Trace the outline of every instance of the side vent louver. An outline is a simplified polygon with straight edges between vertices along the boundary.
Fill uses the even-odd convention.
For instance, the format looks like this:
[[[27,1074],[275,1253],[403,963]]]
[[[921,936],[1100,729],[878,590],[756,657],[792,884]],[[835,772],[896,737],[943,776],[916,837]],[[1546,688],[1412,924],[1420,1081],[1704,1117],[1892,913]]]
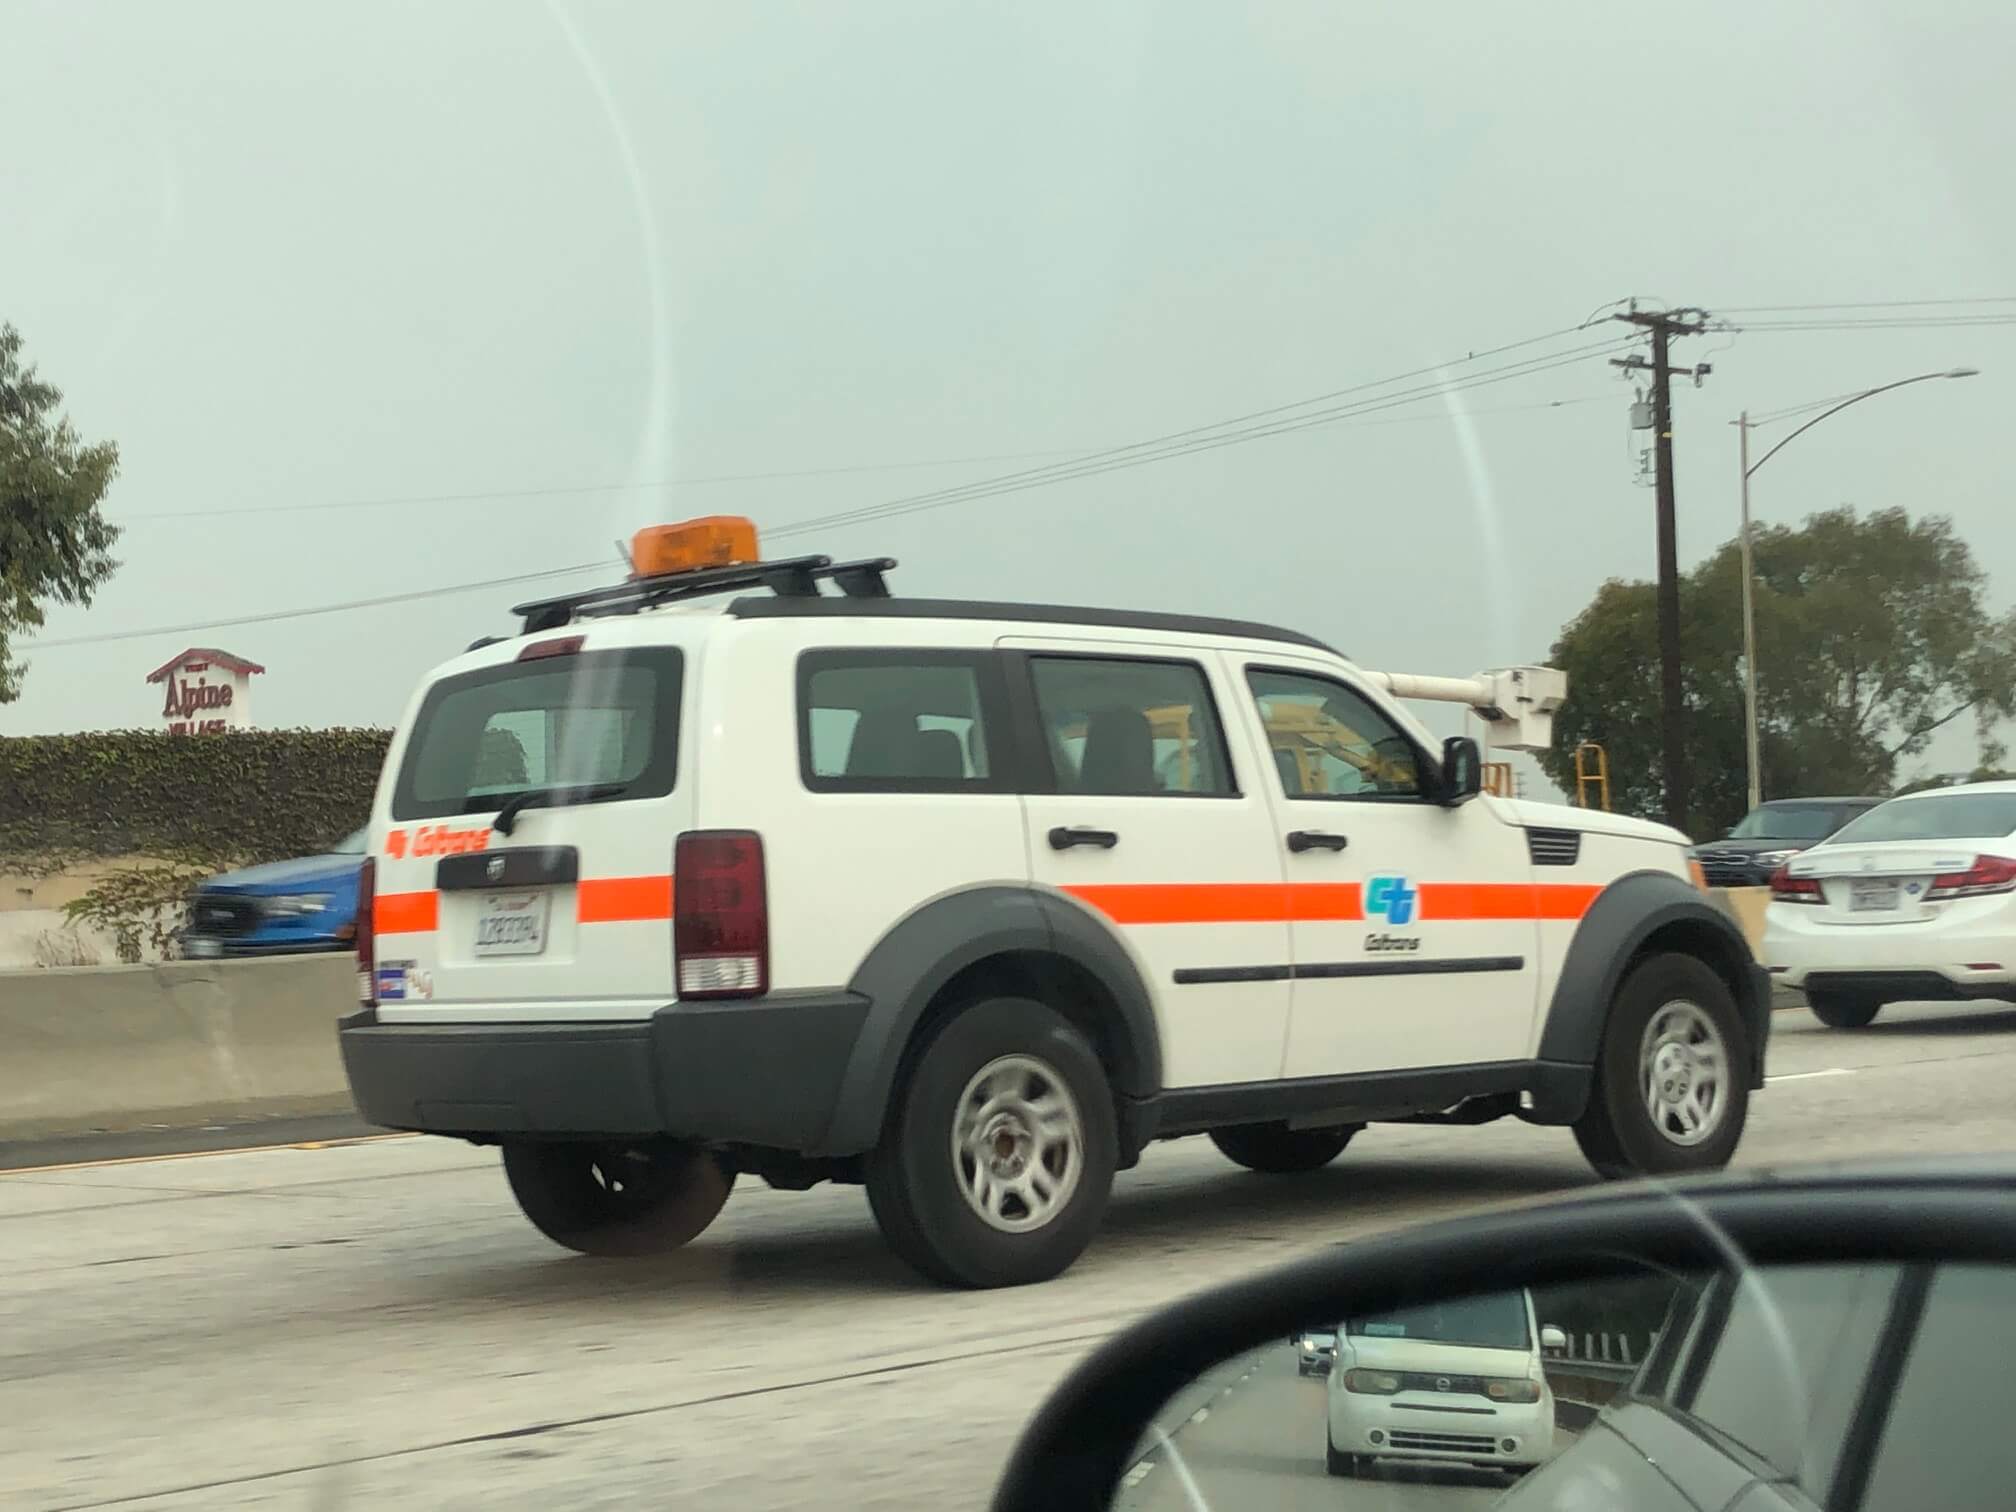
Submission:
[[[1581,835],[1579,831],[1539,828],[1530,828],[1526,831],[1531,862],[1537,866],[1574,866],[1579,858]]]

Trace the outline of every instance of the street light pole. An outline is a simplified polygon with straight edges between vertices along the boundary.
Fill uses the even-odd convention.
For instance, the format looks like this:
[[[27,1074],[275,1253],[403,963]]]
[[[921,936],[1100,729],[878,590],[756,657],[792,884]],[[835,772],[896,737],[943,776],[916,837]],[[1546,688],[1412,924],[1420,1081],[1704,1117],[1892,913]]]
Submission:
[[[1745,410],[1734,423],[1738,427],[1741,476],[1741,527],[1740,546],[1745,676],[1745,740],[1749,808],[1754,810],[1762,801],[1757,698],[1758,684],[1754,620],[1754,565],[1749,483],[1752,475],[1790,442],[1820,422],[1861,401],[1898,388],[1935,379],[1959,379],[1978,375],[1978,368],[1960,367],[1948,370],[1921,374],[1855,393],[1810,419],[1769,448],[1753,465],[1749,460],[1749,420]]]
[[[1742,581],[1741,603],[1742,607],[1745,678],[1745,741],[1747,776],[1747,809],[1752,812],[1761,804],[1761,772],[1757,702],[1758,688],[1754,607],[1754,561],[1750,504],[1749,423],[1746,409],[1738,419],[1741,478],[1741,521],[1740,554]]]

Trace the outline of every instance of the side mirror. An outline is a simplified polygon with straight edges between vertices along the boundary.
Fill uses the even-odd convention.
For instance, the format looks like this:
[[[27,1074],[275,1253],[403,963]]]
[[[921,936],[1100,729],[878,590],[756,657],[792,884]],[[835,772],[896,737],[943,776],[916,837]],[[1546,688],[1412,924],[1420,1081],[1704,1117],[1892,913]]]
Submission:
[[[1921,1488],[1909,1505],[1993,1505],[2008,1472],[2006,1394],[1992,1388],[1996,1363],[2016,1355],[2016,1167],[1986,1161],[1783,1170],[1637,1187],[1472,1216],[1341,1245],[1161,1309],[1102,1344],[1033,1415],[996,1489],[992,1512],[1152,1512],[1169,1507],[1289,1506],[1272,1488],[1329,1484],[1335,1494],[1308,1505],[1474,1506],[1502,1491],[1501,1512],[1592,1506],[1720,1505],[1758,1473],[1741,1452],[1690,1434],[1684,1457],[1665,1453],[1691,1417],[1730,1434],[1768,1427],[1796,1455],[1811,1423],[1837,1424],[1818,1473],[1850,1489],[1845,1506],[1906,1505],[1872,1493],[1897,1484]],[[1349,1317],[1351,1368],[1317,1387],[1282,1338],[1298,1325],[1325,1332]],[[1901,1423],[1937,1425],[1940,1455],[1927,1459],[1920,1434],[1885,1432]],[[1616,1435],[1586,1433],[1599,1416],[1616,1421]],[[1571,1331],[1585,1348],[1553,1354]]]
[[[1481,792],[1483,763],[1477,741],[1467,736],[1456,736],[1446,739],[1443,746],[1443,762],[1444,780],[1441,800],[1445,806],[1453,807],[1467,802]]]

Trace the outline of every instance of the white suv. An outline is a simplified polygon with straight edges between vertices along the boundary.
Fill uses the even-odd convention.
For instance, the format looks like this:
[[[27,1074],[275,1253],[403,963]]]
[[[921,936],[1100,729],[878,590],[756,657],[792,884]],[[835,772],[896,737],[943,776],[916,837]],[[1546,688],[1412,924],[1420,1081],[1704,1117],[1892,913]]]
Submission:
[[[747,524],[713,521],[639,534],[633,578],[606,590],[521,606],[521,635],[478,644],[425,679],[392,742],[373,813],[358,936],[364,1009],[342,1021],[340,1041],[359,1109],[375,1123],[500,1144],[513,1193],[543,1233],[586,1253],[635,1252],[685,1243],[714,1219],[738,1173],[796,1190],[822,1180],[863,1182],[883,1233],[906,1261],[948,1284],[1004,1285],[1054,1276],[1082,1251],[1100,1220],[1113,1178],[1153,1139],[1206,1131],[1232,1161],[1268,1173],[1321,1167],[1368,1121],[1479,1122],[1507,1115],[1572,1128],[1605,1174],[1693,1170],[1727,1162],[1762,1074],[1769,994],[1739,932],[1692,883],[1678,832],[1609,814],[1482,797],[1475,741],[1436,741],[1354,664],[1306,635],[1267,626],[1179,615],[889,597],[884,562],[756,561]]]

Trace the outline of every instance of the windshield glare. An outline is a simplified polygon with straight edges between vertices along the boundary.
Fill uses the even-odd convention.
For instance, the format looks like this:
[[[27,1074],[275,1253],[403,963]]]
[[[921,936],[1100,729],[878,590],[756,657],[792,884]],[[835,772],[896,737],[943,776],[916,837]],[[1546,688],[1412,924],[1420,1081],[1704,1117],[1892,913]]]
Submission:
[[[1765,804],[1749,814],[1728,833],[1730,839],[1759,839],[1818,840],[1830,834],[1839,822],[1841,811],[1836,805],[1788,804]]]
[[[1403,1339],[1442,1344],[1499,1349],[1527,1349],[1530,1343],[1524,1294],[1515,1292],[1446,1300],[1348,1320],[1344,1327],[1352,1338]]]
[[[1833,838],[1838,843],[2003,838],[2016,831],[2016,792],[1960,793],[1905,798],[1881,805],[1849,824]]]

